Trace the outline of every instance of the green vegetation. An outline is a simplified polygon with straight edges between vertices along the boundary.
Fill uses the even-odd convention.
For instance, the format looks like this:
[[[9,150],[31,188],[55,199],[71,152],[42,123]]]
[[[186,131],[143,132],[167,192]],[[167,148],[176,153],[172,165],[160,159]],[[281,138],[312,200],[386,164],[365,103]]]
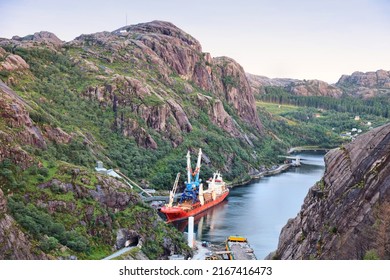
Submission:
[[[113,208],[109,208],[96,201],[90,194],[90,190],[95,191],[95,185],[98,181],[92,171],[77,166],[59,162],[59,165],[55,165],[51,162],[44,162],[43,166],[38,168],[34,165],[23,171],[8,159],[0,162],[1,171],[0,176],[1,188],[13,193],[7,199],[9,212],[20,226],[32,239],[36,240],[37,247],[44,252],[56,257],[67,258],[72,255],[76,255],[79,259],[100,259],[110,254],[118,227],[135,229],[145,240],[145,244],[142,248],[143,253],[151,259],[156,259],[164,254],[164,241],[168,236],[177,247],[187,248],[186,243],[182,240],[181,234],[174,228],[163,223],[158,217],[153,209],[141,202],[133,204],[129,203],[128,207],[122,211],[114,212]],[[134,195],[132,190],[126,188],[116,190],[129,195]],[[18,181],[22,178],[24,179],[22,189]],[[152,237],[150,230],[151,224],[154,228]],[[60,182],[72,182],[66,184]],[[9,186],[15,186],[12,190]],[[42,176],[43,182],[39,180]]]
[[[378,255],[375,250],[368,250],[365,254],[363,258],[365,260],[380,260],[380,257],[379,259]]]
[[[20,176],[21,169],[16,165],[9,159],[6,159],[1,162],[0,163],[0,188],[6,193],[11,192],[18,189],[24,189],[26,185],[26,183],[22,178],[22,176]]]
[[[280,141],[280,145],[284,145],[286,147],[305,146],[309,146],[311,145],[326,148],[332,148],[340,145],[343,141],[340,136],[329,127],[319,122],[311,116],[314,114],[313,109],[307,108],[297,108],[296,112],[283,113],[279,116],[275,116],[267,112],[265,108],[259,107],[258,109],[261,121],[262,121],[264,126],[271,132],[276,141]]]
[[[59,53],[45,49],[31,49],[17,48],[13,51],[21,56],[30,64],[32,76],[23,77],[17,87],[19,93],[31,102],[33,109],[30,113],[31,118],[39,125],[48,125],[61,127],[66,133],[73,133],[70,144],[50,142],[46,151],[35,151],[36,155],[45,160],[54,162],[58,160],[92,168],[97,160],[102,160],[112,168],[119,168],[124,174],[137,181],[145,180],[151,183],[151,187],[158,189],[170,189],[177,172],[185,170],[185,156],[187,149],[196,150],[201,147],[212,163],[204,165],[202,171],[205,177],[209,177],[215,169],[224,170],[224,177],[230,181],[247,179],[247,169],[273,165],[279,162],[277,155],[284,154],[289,147],[304,145],[315,145],[323,147],[334,147],[340,145],[344,140],[339,137],[342,132],[358,125],[353,119],[355,113],[339,112],[321,108],[334,101],[315,97],[313,99],[303,98],[293,102],[291,95],[278,88],[268,87],[265,94],[260,96],[263,101],[257,101],[259,115],[268,133],[264,136],[256,136],[257,140],[252,140],[250,145],[246,140],[231,137],[211,122],[209,116],[198,107],[194,98],[190,95],[182,95],[179,101],[189,110],[197,109],[197,114],[190,118],[193,129],[190,133],[171,135],[155,132],[128,107],[114,107],[101,104],[97,99],[85,98],[84,93],[88,86],[104,85],[96,79],[94,74],[84,71],[72,62],[72,56],[79,55],[80,50],[76,48],[69,48]],[[123,137],[123,125],[117,121],[121,118],[132,118],[151,135],[158,145],[156,150],[142,148],[133,137]],[[164,101],[152,93],[141,100],[131,99],[138,106],[142,104],[153,107],[162,106]],[[247,135],[251,135],[251,129],[239,119],[234,110],[224,100],[224,108],[237,122]],[[119,61],[108,62],[104,60],[95,59],[95,64],[113,68],[120,68],[124,65]],[[183,81],[177,76],[173,75],[175,82],[175,92],[184,92]],[[384,118],[362,115],[361,118],[376,124],[384,122]],[[237,82],[230,75],[223,79],[225,86],[237,86]],[[181,136],[184,141],[177,147],[172,147],[170,140]],[[211,95],[193,84],[195,90],[205,95]],[[36,180],[43,182],[45,176],[40,173]],[[21,89],[27,87],[33,89],[27,93]],[[125,90],[124,85],[117,85],[121,91]],[[368,127],[361,125],[362,131],[367,131]],[[157,75],[151,69],[149,75]],[[127,70],[121,69],[124,73],[129,74]]]
[[[281,115],[285,113],[296,112],[299,110],[299,107],[294,105],[284,104],[283,105],[276,103],[264,102],[260,101],[256,101],[256,105],[263,108],[268,112],[274,115]]]
[[[64,226],[62,223],[58,223],[54,221],[52,216],[47,213],[42,209],[37,208],[36,206],[30,203],[26,204],[19,198],[12,197],[8,199],[9,209],[18,223],[26,230],[36,238],[38,239],[42,238],[40,242],[40,246],[43,251],[48,252],[56,248],[59,243],[76,252],[82,252],[87,253],[89,249],[89,243],[88,239],[76,231],[66,231]]]
[[[358,130],[362,133],[367,132],[371,126],[379,126],[389,121],[388,118],[382,115],[377,108],[379,103],[383,105],[387,102],[363,102],[362,100],[347,98],[336,99],[328,97],[316,96],[298,96],[285,92],[283,89],[275,87],[266,87],[266,94],[256,96],[261,101],[257,101],[259,115],[265,127],[290,147],[295,146],[300,146],[313,145],[326,148],[336,147],[345,142],[350,140],[345,133],[356,134]],[[331,104],[342,106],[339,108]],[[354,118],[359,115],[358,121]]]
[[[304,107],[309,107],[340,112],[346,112],[358,115],[372,115],[387,118],[390,116],[389,114],[390,102],[389,98],[384,96],[376,97],[365,100],[348,96],[343,97],[339,99],[325,96],[299,96],[286,92],[283,88],[268,86],[270,87],[265,87],[265,94],[257,96],[261,101],[280,104],[286,104]]]
[[[248,167],[268,166],[276,163],[275,155],[284,152],[285,147],[281,147],[272,141],[270,137],[261,138],[257,141],[253,141],[254,147],[250,146],[245,140],[233,138],[212,123],[206,113],[200,111],[199,115],[190,119],[193,128],[191,132],[178,137],[183,137],[183,143],[175,148],[171,145],[169,137],[176,137],[157,133],[149,129],[144,121],[124,107],[114,109],[109,106],[103,106],[95,99],[84,98],[83,93],[89,85],[101,84],[93,75],[82,70],[73,63],[69,54],[77,55],[78,49],[71,48],[60,53],[45,49],[32,49],[16,48],[14,52],[22,56],[30,65],[33,78],[29,76],[22,77],[17,87],[18,93],[30,101],[34,110],[30,113],[33,120],[40,125],[48,125],[61,127],[65,132],[73,133],[72,141],[68,144],[54,143],[48,143],[48,149],[44,151],[34,151],[40,158],[49,161],[62,161],[91,168],[95,165],[95,161],[109,158],[110,161],[103,160],[113,168],[119,168],[124,174],[137,181],[146,180],[150,182],[153,188],[162,189],[170,189],[177,172],[185,171],[185,156],[187,149],[196,150],[201,147],[211,161],[212,165],[205,165],[202,170],[205,177],[209,177],[215,169],[226,170],[225,178],[232,181],[245,179]],[[116,120],[125,117],[135,118],[138,123],[153,136],[158,145],[158,150],[144,149],[131,137],[123,137],[122,132],[123,128]],[[144,104],[148,106],[161,106],[164,102],[153,94],[141,100],[133,100],[137,104]],[[229,105],[225,103],[224,107],[248,133],[251,129],[241,122]],[[190,96],[183,96],[181,102],[190,108],[198,107]],[[236,86],[237,81],[229,76],[223,81],[228,86]],[[179,78],[175,77],[178,89],[182,91],[182,84]],[[112,68],[112,64],[98,60],[97,61]],[[210,94],[193,85],[196,90],[205,94]],[[22,88],[27,87],[32,90],[27,94]],[[43,182],[44,178],[38,177],[38,181]],[[230,160],[231,166],[225,166]],[[122,65],[118,62],[113,63],[117,65]]]
[[[241,120],[233,106],[221,97],[224,110],[233,118],[240,136],[232,136],[211,121],[209,108],[199,105],[198,94],[210,97],[210,104],[215,105],[216,96],[177,74],[161,73],[158,65],[146,54],[139,53],[130,60],[128,55],[136,47],[123,43],[116,54],[87,38],[85,44],[79,47],[68,45],[58,50],[40,47],[4,46],[5,50],[21,56],[30,66],[29,70],[12,73],[1,71],[0,78],[4,80],[14,78],[12,88],[26,103],[34,127],[29,129],[41,131],[46,143],[44,148],[21,141],[18,134],[23,128],[8,127],[4,120],[0,119],[0,127],[26,157],[27,167],[23,169],[14,158],[0,160],[0,187],[7,198],[9,211],[23,230],[40,250],[53,256],[64,258],[74,255],[82,259],[99,259],[109,254],[116,239],[116,230],[120,228],[136,229],[145,239],[141,251],[151,259],[160,258],[166,254],[165,242],[172,242],[177,249],[185,252],[188,248],[178,231],[160,220],[153,209],[138,201],[135,191],[121,187],[112,192],[123,193],[129,197],[126,207],[120,209],[101,201],[102,179],[96,175],[93,168],[98,160],[103,160],[105,167],[117,169],[134,181],[162,191],[170,189],[178,172],[185,172],[187,149],[194,153],[201,147],[208,160],[203,161],[201,175],[203,179],[209,178],[215,170],[220,170],[226,180],[232,183],[242,182],[249,179],[248,171],[271,166],[284,161],[278,156],[285,154],[289,147],[311,145],[329,148],[338,146],[346,140],[339,135],[353,127],[366,131],[370,128],[362,122],[371,122],[376,126],[388,120],[388,102],[377,99],[365,108],[363,103],[346,98],[337,103],[332,99],[317,97],[295,97],[278,88],[266,87],[266,94],[258,96],[258,114],[264,126],[264,135]],[[170,111],[168,99],[175,100],[184,109],[193,129],[185,130],[173,115],[182,113],[174,111],[160,126],[153,122]],[[240,87],[239,81],[233,76],[226,76],[221,80],[225,88]],[[148,148],[142,141],[150,141],[150,136],[158,147]],[[353,119],[356,114],[360,115],[362,121],[358,123]],[[193,167],[197,157],[193,154]],[[186,179],[182,175],[180,185]]]
[[[234,77],[230,76],[225,76],[222,81],[226,88],[227,87],[237,87],[239,84]]]

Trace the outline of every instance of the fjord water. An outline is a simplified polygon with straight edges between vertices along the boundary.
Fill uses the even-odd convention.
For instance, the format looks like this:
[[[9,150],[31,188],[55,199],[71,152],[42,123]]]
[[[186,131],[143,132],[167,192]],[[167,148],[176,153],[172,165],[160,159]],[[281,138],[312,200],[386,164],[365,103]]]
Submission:
[[[325,168],[323,158],[323,154],[310,152],[297,154],[306,162],[300,167],[294,167],[280,174],[261,178],[246,185],[233,188],[230,193],[226,201],[204,213],[199,217],[195,217],[195,228],[197,240],[204,241],[209,241],[214,244],[222,244],[228,235],[241,235],[248,238],[248,240],[255,252],[257,259],[263,259],[271,252],[276,250],[281,229],[287,223],[288,219],[295,217],[299,212],[304,199],[310,187],[320,180],[324,172]],[[185,224],[175,224],[183,230],[185,230]]]

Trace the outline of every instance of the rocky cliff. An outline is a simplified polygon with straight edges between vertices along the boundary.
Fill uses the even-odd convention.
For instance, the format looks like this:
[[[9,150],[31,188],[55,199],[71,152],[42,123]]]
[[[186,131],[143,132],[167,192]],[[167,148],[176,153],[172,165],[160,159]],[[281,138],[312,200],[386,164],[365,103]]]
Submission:
[[[26,168],[31,165],[33,161],[32,156],[27,153],[22,147],[22,145],[29,145],[35,147],[44,149],[46,146],[46,142],[42,135],[42,131],[37,127],[31,119],[27,110],[28,106],[18,95],[2,82],[0,80],[0,117],[1,115],[0,123],[1,127],[0,134],[0,162],[6,158],[11,159],[18,165],[24,168]]]
[[[305,80],[303,81],[295,81],[291,83],[285,87],[287,91],[293,94],[301,96],[325,96],[337,98],[341,97],[343,91],[337,87],[333,85],[329,85],[329,84],[323,81],[317,80]]]
[[[281,87],[283,88],[289,85],[294,82],[298,82],[300,81],[296,79],[284,78],[269,78],[265,76],[250,74],[251,73],[246,73],[249,82],[253,92],[256,93],[263,94],[264,92],[264,87],[268,86]]]
[[[343,93],[342,89],[341,89],[335,85],[331,85],[323,81],[317,80],[301,80],[286,78],[274,78],[272,79],[264,76],[260,76],[247,73],[247,76],[253,91],[254,92],[260,94],[265,94],[265,87],[275,87],[284,89],[287,92],[295,95],[302,96],[327,96],[337,98],[341,97]]]
[[[390,199],[390,123],[377,128],[359,137],[351,143],[329,152],[325,158],[326,170],[322,180],[312,187],[306,197],[299,213],[294,219],[289,220],[286,226],[282,229],[275,258],[282,259],[362,259],[371,256],[387,260],[390,256],[390,245],[389,241],[390,231],[389,225]]]
[[[46,48],[48,47],[53,50],[59,49],[65,42],[61,40],[54,34],[50,32],[46,31],[41,31],[35,33],[31,35],[23,36],[25,37],[13,36],[12,39],[13,43],[14,43],[16,48],[16,46],[22,46],[35,47],[40,46]]]
[[[225,57],[219,58],[212,58],[210,54],[202,52],[202,47],[197,40],[171,23],[160,21],[154,21],[121,28],[112,32],[103,32],[87,35],[83,35],[68,43],[68,46],[87,49],[89,53],[73,58],[77,63],[84,64],[92,71],[99,71],[93,61],[94,58],[104,59],[110,62],[105,69],[105,73],[112,73],[111,65],[120,62],[125,62],[130,64],[132,68],[148,70],[143,72],[133,73],[121,76],[101,77],[104,81],[104,85],[89,87],[84,94],[94,97],[118,110],[127,108],[145,121],[148,127],[142,127],[132,119],[120,114],[115,122],[116,126],[121,128],[124,135],[136,135],[137,142],[142,146],[149,148],[156,149],[158,144],[146,130],[150,128],[159,132],[175,146],[179,145],[183,140],[183,134],[190,132],[192,128],[190,118],[197,114],[196,110],[187,111],[182,107],[183,100],[193,93],[197,94],[198,90],[194,86],[205,92],[211,93],[217,102],[224,101],[234,108],[241,120],[255,128],[261,135],[262,126],[256,112],[254,97],[243,69],[238,63],[231,59]],[[209,110],[209,116],[215,124],[233,136],[238,136],[236,132],[240,130],[237,123],[234,123],[235,129],[232,135],[232,121],[227,125],[217,120]],[[150,81],[148,72],[160,78],[159,81],[154,78]],[[176,80],[174,76],[179,77],[183,80]],[[110,51],[109,57],[106,50]]]
[[[252,88],[253,92],[261,94],[265,93],[264,88],[269,86],[282,88],[290,93],[301,96],[325,96],[339,98],[344,94],[345,95],[362,98],[370,98],[380,96],[387,96],[390,92],[390,71],[379,70],[374,72],[355,72],[350,75],[342,75],[336,84],[329,84],[323,81],[317,80],[300,80],[285,78],[277,78],[271,79],[264,76],[260,76],[247,73],[248,79]]]
[[[48,135],[50,140],[59,144],[68,144],[80,134],[89,145],[89,149],[95,156],[104,150],[103,146],[108,144],[98,144],[90,139],[97,139],[96,131],[92,137],[83,137],[88,133],[66,128],[57,117],[44,114],[54,109],[62,119],[72,117],[76,122],[80,122],[79,108],[69,109],[69,101],[83,104],[87,107],[99,106],[85,117],[89,120],[99,120],[104,127],[135,142],[140,149],[144,148],[159,153],[160,148],[169,145],[173,148],[184,148],[183,144],[188,145],[188,138],[194,138],[199,131],[222,131],[218,137],[234,140],[236,148],[239,142],[247,143],[245,149],[259,148],[264,134],[263,126],[257,114],[254,95],[243,68],[233,59],[225,57],[214,58],[208,53],[204,53],[198,40],[169,22],[154,21],[120,28],[112,32],[102,32],[81,35],[70,42],[63,42],[50,32],[39,32],[31,35],[9,39],[0,39],[0,74],[4,83],[14,89],[27,100],[33,111],[41,111],[33,116],[42,123],[37,129]],[[234,151],[232,147],[218,159],[219,165],[214,168],[232,171],[232,157],[238,154],[237,162],[247,170],[260,168],[258,158],[249,158]],[[196,146],[208,146],[207,142],[202,136]],[[203,147],[205,153],[216,152]],[[54,138],[63,132],[65,137]],[[30,92],[34,87],[34,95]]]
[[[350,75],[343,75],[336,84],[339,87],[345,90],[349,94],[365,98],[367,98],[386,95],[390,93],[390,71],[380,70],[373,72],[365,72],[367,73],[359,72],[355,72]]]

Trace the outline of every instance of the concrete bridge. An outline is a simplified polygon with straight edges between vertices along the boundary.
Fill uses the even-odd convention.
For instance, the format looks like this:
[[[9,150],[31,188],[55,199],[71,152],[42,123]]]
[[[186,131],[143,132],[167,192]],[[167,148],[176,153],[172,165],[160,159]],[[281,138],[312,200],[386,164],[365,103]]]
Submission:
[[[293,166],[300,166],[302,162],[300,161],[305,161],[305,159],[300,158],[302,157],[296,156],[278,156],[284,158],[291,160],[291,161],[290,165]]]

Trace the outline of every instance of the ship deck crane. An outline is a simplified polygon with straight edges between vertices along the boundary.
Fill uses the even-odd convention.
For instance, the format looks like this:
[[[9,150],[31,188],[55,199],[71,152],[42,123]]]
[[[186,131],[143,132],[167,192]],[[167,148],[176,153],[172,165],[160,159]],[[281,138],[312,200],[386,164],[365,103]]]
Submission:
[[[199,179],[201,163],[202,150],[200,148],[199,150],[198,157],[196,167],[194,171],[195,172],[192,172],[191,163],[191,159],[190,152],[188,151],[186,156],[187,160],[187,180],[185,183],[186,186],[184,191],[181,197],[180,202],[184,201],[185,200],[192,199],[194,203],[198,199],[199,187],[201,183],[201,179]]]
[[[180,173],[177,173],[177,174],[174,184],[172,191],[170,191],[168,207],[172,207],[177,188],[180,175]]]

